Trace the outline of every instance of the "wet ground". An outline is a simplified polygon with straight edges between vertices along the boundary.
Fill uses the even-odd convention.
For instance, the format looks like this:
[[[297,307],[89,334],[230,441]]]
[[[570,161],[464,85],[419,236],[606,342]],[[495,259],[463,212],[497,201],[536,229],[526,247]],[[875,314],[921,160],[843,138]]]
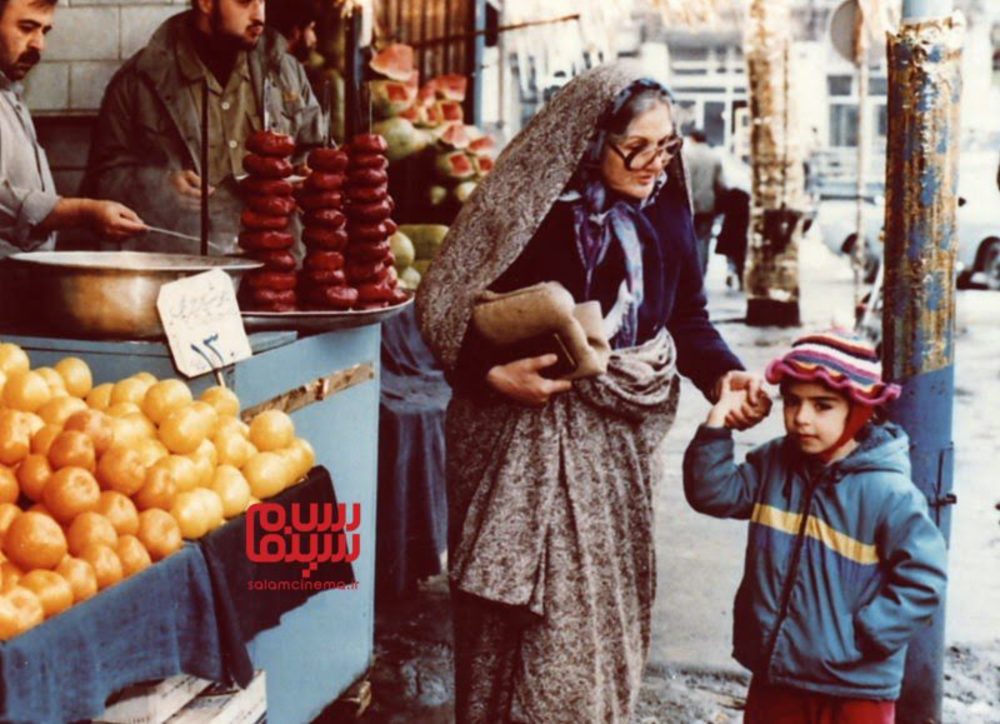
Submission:
[[[686,381],[677,421],[663,448],[667,473],[656,494],[658,593],[653,615],[654,639],[635,722],[650,723],[739,722],[748,676],[730,657],[731,602],[741,573],[746,524],[715,520],[692,512],[685,503],[680,484],[680,456],[709,405]],[[955,407],[956,489],[960,501],[954,510],[948,607],[944,721],[949,724],[1000,723],[1000,518],[1000,486],[995,463],[1000,450],[1000,292],[964,291],[959,293]],[[439,578],[425,582],[407,599],[379,608],[376,625],[376,662],[371,676],[375,702],[363,721],[414,724],[451,722],[452,683],[450,613],[446,582]],[[801,270],[803,329],[747,328],[741,321],[746,309],[742,294],[724,287],[724,259],[714,256],[708,279],[712,319],[749,369],[760,369],[806,329],[827,328],[832,322],[853,323],[853,278],[843,259],[834,258],[817,239],[802,245]],[[738,435],[738,453],[782,433],[780,416],[774,414],[762,426]]]

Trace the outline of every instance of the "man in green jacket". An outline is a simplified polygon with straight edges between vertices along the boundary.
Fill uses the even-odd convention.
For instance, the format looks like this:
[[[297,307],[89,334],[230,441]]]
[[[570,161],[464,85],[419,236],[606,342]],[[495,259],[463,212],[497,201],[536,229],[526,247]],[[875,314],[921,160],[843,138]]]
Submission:
[[[200,233],[202,98],[207,83],[209,116],[208,168],[211,252],[218,255],[235,251],[241,207],[237,179],[242,176],[246,138],[263,128],[265,109],[271,129],[295,137],[300,158],[324,139],[321,111],[300,64],[286,52],[286,41],[275,31],[265,27],[265,0],[195,0],[192,9],[168,19],[155,31],[147,46],[134,55],[117,73],[107,88],[93,137],[85,187],[96,196],[119,201],[139,210],[148,224],[199,237]],[[199,244],[151,233],[134,246],[143,249],[196,253]]]

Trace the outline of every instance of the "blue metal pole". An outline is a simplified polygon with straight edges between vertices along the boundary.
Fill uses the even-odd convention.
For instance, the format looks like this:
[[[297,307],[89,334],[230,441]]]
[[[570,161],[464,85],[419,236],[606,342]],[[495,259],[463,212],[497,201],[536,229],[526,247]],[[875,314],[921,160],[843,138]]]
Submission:
[[[960,143],[961,49],[964,31],[960,22],[948,16],[952,8],[951,0],[904,0],[904,25],[889,40],[889,125],[886,187],[885,296],[883,323],[883,355],[887,371],[903,388],[903,394],[889,413],[910,435],[912,479],[926,496],[933,518],[947,539],[950,534],[950,505],[954,502],[952,425],[954,385],[954,332],[958,151]],[[909,646],[901,695],[897,707],[897,723],[924,724],[941,722],[944,643],[944,604],[928,627],[917,634]]]

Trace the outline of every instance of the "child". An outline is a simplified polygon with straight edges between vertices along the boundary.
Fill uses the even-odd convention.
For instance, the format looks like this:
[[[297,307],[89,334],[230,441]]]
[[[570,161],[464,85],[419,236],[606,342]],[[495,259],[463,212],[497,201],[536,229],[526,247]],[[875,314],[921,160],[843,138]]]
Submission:
[[[946,547],[941,534],[928,516],[925,498],[909,479],[908,437],[899,426],[872,420],[876,407],[899,396],[899,386],[882,383],[879,360],[871,346],[837,331],[801,337],[787,354],[773,361],[766,370],[767,381],[780,384],[787,435],[751,451],[742,465],[734,464],[732,435],[725,418],[741,404],[746,391],[725,391],[688,447],[683,464],[686,499],[696,510],[710,515],[750,520],[743,579],[735,598],[734,657],[753,673],[744,720],[745,724],[892,724],[901,683],[908,640],[935,612],[945,588]]]

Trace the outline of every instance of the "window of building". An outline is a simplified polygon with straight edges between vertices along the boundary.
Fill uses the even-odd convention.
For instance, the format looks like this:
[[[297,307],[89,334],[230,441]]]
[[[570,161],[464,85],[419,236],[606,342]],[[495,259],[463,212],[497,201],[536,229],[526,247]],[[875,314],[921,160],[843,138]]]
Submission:
[[[888,92],[888,81],[886,77],[882,76],[874,76],[870,78],[869,85],[869,96],[886,96]]]
[[[858,147],[858,110],[856,105],[834,104],[830,106],[830,147]]]
[[[828,76],[828,92],[830,96],[850,96],[853,92],[853,77],[848,75],[840,76]]]

